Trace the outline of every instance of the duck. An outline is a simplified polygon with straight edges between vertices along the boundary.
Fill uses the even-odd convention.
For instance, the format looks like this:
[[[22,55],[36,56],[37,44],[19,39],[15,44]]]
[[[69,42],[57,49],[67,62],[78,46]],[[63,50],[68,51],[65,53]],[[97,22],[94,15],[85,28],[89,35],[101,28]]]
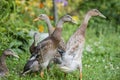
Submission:
[[[49,17],[45,14],[40,14],[38,17],[33,20],[33,22],[35,22],[39,20],[42,20],[46,22],[48,30],[48,33],[43,32],[44,30],[44,26],[40,25],[39,26],[39,30],[38,28],[39,32],[37,31],[35,31],[31,30],[29,34],[30,36],[34,36],[34,33],[37,33],[39,36],[39,43],[41,41],[50,35],[54,30],[54,28],[50,22],[50,21]],[[34,42],[34,41],[33,40],[33,42]]]
[[[6,51],[5,49],[0,57],[0,77],[3,77],[8,75],[9,73],[9,69],[7,67],[5,60],[7,56],[13,56],[17,58],[19,58],[19,57],[15,52],[10,49],[6,49]]]
[[[56,55],[57,49],[57,48],[61,39],[61,36],[63,24],[65,22],[70,22],[75,23],[75,22],[70,15],[66,15],[62,17],[57,24],[55,29],[53,33],[45,39],[43,41],[39,42],[36,48],[35,54],[38,54],[39,55],[38,60],[41,71],[40,69],[40,75],[43,79],[44,72],[44,69],[46,69],[51,59],[54,58],[55,53]]]
[[[33,20],[34,21],[42,20],[46,22],[48,30],[48,33],[50,37],[51,35],[54,31],[55,28],[53,27],[48,16],[45,14],[40,14],[38,17]],[[66,44],[63,38],[61,38],[61,41],[59,43],[58,50],[57,48],[58,52],[63,51],[65,51],[66,47]],[[55,57],[56,58],[58,58],[56,57],[60,58],[60,55],[58,54],[56,54]],[[33,47],[32,49],[30,47],[31,51],[33,48],[34,51]],[[34,45],[32,45],[33,46],[34,48]],[[56,59],[52,59],[55,60],[56,60]],[[34,43],[33,42],[33,44],[34,44]],[[58,56],[59,56],[59,57],[58,57]]]
[[[41,33],[40,34],[36,32],[34,32],[33,40],[34,39],[33,43],[32,44],[29,49],[30,53],[33,54],[35,50],[35,48],[37,45],[38,41],[41,41],[52,34],[54,30],[54,29],[51,24],[50,21],[49,17],[45,14],[40,14],[38,17],[33,20],[34,22],[39,20],[43,20],[47,23],[48,33],[43,33],[45,34]],[[44,37],[41,36],[43,35]],[[44,36],[44,35],[45,35],[46,36]],[[41,40],[41,38],[42,38],[42,39]]]
[[[49,36],[53,33],[55,28],[53,27],[48,16],[45,14],[40,14],[38,17],[33,20],[33,21],[44,20],[45,21],[47,25],[48,31]],[[66,46],[65,42],[63,38],[62,37],[58,47],[60,49],[65,50]]]
[[[56,55],[57,49],[58,45],[59,47],[59,43],[61,40],[61,36],[62,28],[63,26],[61,25],[65,22],[70,22],[75,23],[75,22],[70,15],[66,15],[62,17],[58,23],[57,26],[52,34],[37,44],[37,45],[34,52],[31,56],[30,58],[25,65],[22,73],[21,74],[21,75],[25,75],[27,73],[31,72],[40,71],[40,74],[42,78],[44,74],[44,68],[45,70],[51,60],[52,58],[53,60],[55,53]],[[37,67],[37,69],[33,69],[36,67]]]
[[[66,51],[62,56],[62,63],[58,66],[60,69],[62,71],[66,73],[69,73],[75,71],[77,68],[80,72],[80,77],[79,75],[80,80],[82,80],[82,55],[84,47],[85,41],[85,34],[88,23],[91,17],[95,16],[99,16],[105,18],[106,18],[99,10],[95,9],[90,9],[92,10],[89,10],[86,14],[82,23],[79,27],[73,34],[69,39],[66,45]]]

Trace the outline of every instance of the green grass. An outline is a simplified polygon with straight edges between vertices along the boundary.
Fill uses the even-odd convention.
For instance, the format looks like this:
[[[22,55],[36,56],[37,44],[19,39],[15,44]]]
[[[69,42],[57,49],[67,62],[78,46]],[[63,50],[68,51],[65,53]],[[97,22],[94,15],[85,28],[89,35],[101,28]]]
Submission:
[[[102,34],[98,31],[100,36],[96,35],[96,30],[91,28],[88,28],[86,34],[86,42],[85,46],[82,60],[83,64],[83,80],[120,80],[120,54],[120,37],[119,33],[103,34]],[[10,57],[6,60],[9,70],[10,75],[3,78],[0,78],[0,80],[78,80],[79,78],[79,71],[77,70],[72,73],[69,73],[64,79],[64,73],[59,70],[56,65],[54,65],[52,66],[50,71],[48,73],[46,69],[45,72],[45,74],[43,79],[41,78],[39,72],[37,75],[31,74],[33,75],[27,75],[24,77],[19,77],[20,72],[23,70],[24,65],[28,59],[30,55],[29,50],[28,52],[28,48],[26,52],[20,52],[22,53],[17,52],[20,57],[20,59],[18,59]],[[75,25],[71,25],[65,24],[65,26],[63,30],[63,37],[65,38],[66,42],[75,30],[76,30],[77,26]]]
[[[100,9],[105,16],[110,20],[107,21],[104,19],[96,17],[92,18],[89,23],[86,33],[86,42],[83,54],[82,63],[83,61],[83,80],[120,80],[120,35],[119,14],[119,10],[117,6],[119,6],[119,2],[118,4],[115,4],[119,1],[111,0],[108,4],[107,0],[102,1],[98,0],[98,4],[93,4],[95,3],[91,0],[90,2],[86,2],[82,0],[81,1],[79,7],[77,7],[77,3],[73,4],[71,0],[69,5],[70,9],[74,8],[73,13],[74,13],[75,8],[77,11],[77,15],[79,15],[79,18],[80,22],[85,14],[85,12],[89,9],[96,8]],[[0,13],[0,19],[1,17],[0,24],[0,52],[1,54],[3,50],[7,48],[12,48],[20,57],[20,59],[12,58],[13,57],[8,57],[6,61],[9,69],[9,76],[3,77],[5,78],[0,78],[0,80],[76,80],[79,78],[79,71],[77,70],[72,73],[68,74],[65,79],[64,77],[64,73],[59,70],[56,65],[52,66],[50,71],[45,70],[45,74],[43,79],[42,79],[38,73],[36,76],[34,74],[30,75],[26,75],[25,77],[19,77],[19,74],[22,72],[24,65],[29,58],[30,54],[28,48],[29,48],[28,43],[31,37],[26,34],[31,30],[37,30],[38,26],[41,25],[45,26],[45,29],[47,29],[46,25],[44,21],[34,22],[33,23],[33,19],[42,13],[49,15],[53,14],[50,10],[45,7],[44,9],[40,9],[30,4],[26,3],[23,4],[21,0],[22,4],[20,5],[17,5],[14,0],[1,0],[0,8],[2,9]],[[75,25],[68,23],[67,23],[63,25],[65,26],[62,33],[66,42],[76,29],[79,25]],[[26,6],[27,7],[31,9],[30,11],[25,11]],[[65,12],[60,12],[59,17],[64,15],[62,14]],[[34,16],[29,15],[33,12],[35,12]],[[69,13],[67,9],[63,9],[66,10],[65,13]],[[101,3],[105,2],[105,3],[101,5]],[[53,20],[52,23],[54,24]],[[113,11],[112,13],[110,12]],[[75,14],[76,16],[76,11]],[[26,51],[21,51],[24,50]]]

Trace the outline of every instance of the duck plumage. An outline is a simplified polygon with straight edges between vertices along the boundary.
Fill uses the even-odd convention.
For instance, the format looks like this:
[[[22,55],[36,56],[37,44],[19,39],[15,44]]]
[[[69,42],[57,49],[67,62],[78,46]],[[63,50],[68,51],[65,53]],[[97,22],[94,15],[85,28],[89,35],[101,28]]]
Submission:
[[[39,55],[35,54],[32,54],[32,55],[25,65],[23,71],[20,76],[25,76],[25,74],[34,72],[38,72],[40,70],[37,58]]]

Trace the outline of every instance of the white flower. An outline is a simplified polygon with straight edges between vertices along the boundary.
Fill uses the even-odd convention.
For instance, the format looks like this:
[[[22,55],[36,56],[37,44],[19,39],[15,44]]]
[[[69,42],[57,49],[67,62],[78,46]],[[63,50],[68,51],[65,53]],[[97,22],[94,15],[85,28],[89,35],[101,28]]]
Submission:
[[[88,65],[88,68],[90,68],[90,65]]]
[[[109,68],[107,67],[109,66],[105,66],[105,69]]]
[[[105,62],[105,59],[101,60],[104,62]]]
[[[95,61],[98,62],[98,60]]]
[[[117,69],[119,69],[118,65],[116,68]]]
[[[85,64],[85,67],[87,67],[87,64]]]
[[[95,47],[96,46],[99,46],[100,44],[100,42],[94,42]]]
[[[110,63],[110,67],[113,71],[114,69],[113,64]]]
[[[86,49],[87,52],[91,52],[92,50],[91,46],[89,44],[88,46],[87,44]]]

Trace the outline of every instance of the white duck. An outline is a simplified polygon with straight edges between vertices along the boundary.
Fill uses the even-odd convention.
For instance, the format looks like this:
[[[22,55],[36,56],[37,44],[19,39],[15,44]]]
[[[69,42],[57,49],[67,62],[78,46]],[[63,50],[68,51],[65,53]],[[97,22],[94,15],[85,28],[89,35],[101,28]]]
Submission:
[[[64,55],[62,55],[62,64],[59,65],[59,68],[63,71],[67,73],[71,72],[77,69],[79,69],[80,73],[80,80],[82,80],[82,54],[85,41],[85,31],[87,27],[88,23],[88,22],[92,16],[100,16],[104,18],[106,17],[102,14],[96,9],[93,9],[89,11],[88,10],[87,14],[86,14],[82,24],[81,25],[76,31],[70,38],[67,43],[66,49],[66,53],[65,51]]]

